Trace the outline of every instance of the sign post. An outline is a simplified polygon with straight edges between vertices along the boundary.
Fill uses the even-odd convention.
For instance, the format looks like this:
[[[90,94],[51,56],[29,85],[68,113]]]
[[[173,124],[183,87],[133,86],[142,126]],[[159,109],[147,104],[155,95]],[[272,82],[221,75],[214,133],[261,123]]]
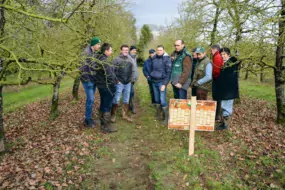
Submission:
[[[194,155],[195,130],[196,131],[214,131],[215,125],[216,101],[200,100],[196,101],[196,97],[191,97],[191,100],[187,99],[188,100],[180,99],[170,99],[169,108],[169,114],[168,129],[183,130],[189,130],[189,156]]]
[[[196,120],[196,106],[197,104],[196,97],[191,97],[191,111],[190,118],[191,116],[190,122],[189,139],[189,156],[195,155],[194,154],[194,148],[195,136]]]

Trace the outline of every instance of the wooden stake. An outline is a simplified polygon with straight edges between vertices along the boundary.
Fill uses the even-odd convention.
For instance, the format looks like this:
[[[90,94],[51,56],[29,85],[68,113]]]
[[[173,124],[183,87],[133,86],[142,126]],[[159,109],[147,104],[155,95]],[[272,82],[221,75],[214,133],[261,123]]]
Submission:
[[[194,154],[194,149],[195,135],[196,119],[196,107],[197,105],[196,96],[192,97],[191,98],[191,118],[190,122],[189,137],[189,156],[195,155]]]

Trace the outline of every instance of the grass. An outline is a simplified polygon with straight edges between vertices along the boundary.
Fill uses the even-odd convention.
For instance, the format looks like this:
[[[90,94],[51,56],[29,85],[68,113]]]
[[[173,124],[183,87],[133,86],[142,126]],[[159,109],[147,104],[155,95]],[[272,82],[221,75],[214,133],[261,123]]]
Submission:
[[[274,85],[258,83],[251,80],[241,80],[239,81],[240,85],[240,93],[242,96],[246,96],[251,98],[260,99],[270,102],[273,102],[271,103],[276,102]]]
[[[10,91],[5,91],[5,88],[4,90],[3,97],[3,101],[4,113],[10,112],[22,107],[27,104],[29,104],[52,96],[52,85],[27,85],[27,86],[20,89],[19,92],[14,90],[14,91],[8,90]],[[60,89],[60,92],[71,90],[73,83],[74,79],[67,77],[62,81]]]

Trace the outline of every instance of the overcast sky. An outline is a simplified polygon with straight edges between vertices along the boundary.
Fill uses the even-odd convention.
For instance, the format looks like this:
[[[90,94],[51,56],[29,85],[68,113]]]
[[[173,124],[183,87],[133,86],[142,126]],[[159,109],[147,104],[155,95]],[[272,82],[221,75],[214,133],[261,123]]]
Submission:
[[[132,2],[131,9],[135,16],[137,20],[137,26],[141,26],[144,24],[149,24],[164,25],[171,22],[171,19],[178,16],[178,5],[184,0],[132,0]]]

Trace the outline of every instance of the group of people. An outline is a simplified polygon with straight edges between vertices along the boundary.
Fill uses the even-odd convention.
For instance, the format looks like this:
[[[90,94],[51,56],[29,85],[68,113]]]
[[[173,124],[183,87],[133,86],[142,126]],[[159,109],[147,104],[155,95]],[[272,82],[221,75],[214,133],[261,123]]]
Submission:
[[[136,59],[137,48],[134,46],[122,45],[120,49],[121,51],[120,55],[112,61],[108,60],[112,53],[112,46],[108,43],[101,44],[101,40],[97,37],[91,38],[90,44],[85,49],[81,57],[82,66],[80,67],[81,79],[86,96],[85,115],[85,123],[88,128],[95,128],[100,122],[92,119],[92,112],[94,101],[94,96],[97,88],[100,95],[100,101],[99,116],[101,124],[100,127],[103,132],[109,133],[117,131],[117,128],[115,124],[116,120],[116,115],[121,98],[123,99],[122,110],[123,120],[132,121],[128,114],[130,112],[134,114],[136,113],[134,102],[134,85],[138,78],[138,71]]]
[[[215,130],[223,130],[228,129],[230,124],[233,108],[234,99],[239,97],[238,80],[239,63],[236,58],[232,56],[229,48],[222,48],[218,45],[212,45],[211,48],[212,60],[207,56],[206,49],[202,47],[194,48],[191,53],[186,48],[183,40],[177,40],[174,45],[176,50],[169,56],[165,51],[162,45],[157,46],[155,55],[155,49],[149,49],[149,58],[144,62],[143,72],[148,82],[151,96],[151,102],[156,108],[156,115],[157,119],[162,120],[163,125],[167,125],[168,117],[168,109],[166,95],[167,86],[169,83],[172,85],[175,99],[187,99],[188,89],[191,88],[191,95],[197,97],[197,100],[207,100],[209,92],[212,92],[213,100],[217,101],[216,121],[221,121]]]
[[[223,122],[215,129],[222,130],[229,128],[233,107],[234,99],[239,97],[238,86],[238,62],[236,58],[231,56],[230,48],[222,48],[218,45],[211,45],[212,60],[208,58],[205,48],[201,47],[193,49],[191,53],[187,50],[183,40],[177,40],[174,45],[176,50],[170,56],[166,53],[163,45],[159,45],[154,49],[149,49],[149,57],[145,62],[143,68],[143,72],[148,82],[151,96],[151,102],[156,108],[156,116],[158,120],[162,120],[162,124],[167,125],[168,121],[168,107],[166,94],[168,83],[172,85],[175,99],[187,99],[188,88],[191,88],[191,96],[197,96],[197,100],[207,100],[208,93],[212,92],[213,99],[218,102],[216,119]],[[100,95],[100,112],[99,116],[101,124],[101,130],[108,133],[117,131],[116,122],[116,114],[119,107],[122,107],[122,118],[130,122],[133,120],[129,115],[129,112],[136,113],[134,103],[134,85],[138,78],[138,70],[136,58],[137,50],[135,46],[122,45],[120,48],[120,53],[112,62],[108,59],[112,54],[112,46],[108,43],[101,44],[101,40],[97,37],[93,37],[90,42],[83,52],[82,56],[82,66],[80,67],[81,79],[86,95],[85,116],[85,123],[88,128],[93,128],[100,122],[92,119],[92,110],[94,102],[94,96],[97,87]],[[119,103],[122,98],[122,104]],[[222,117],[220,118],[220,111]]]

